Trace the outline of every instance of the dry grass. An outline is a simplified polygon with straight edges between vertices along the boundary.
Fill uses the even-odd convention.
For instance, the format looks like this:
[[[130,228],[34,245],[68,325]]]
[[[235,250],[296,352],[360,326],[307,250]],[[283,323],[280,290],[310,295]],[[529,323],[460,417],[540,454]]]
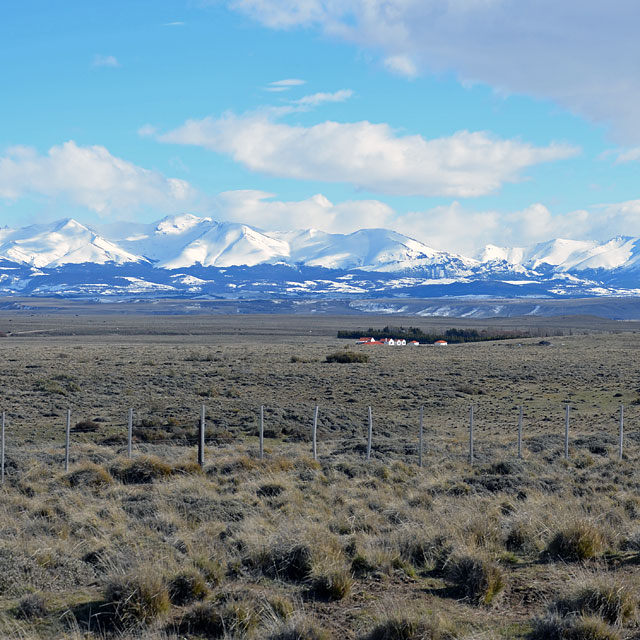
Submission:
[[[638,440],[630,430],[623,462],[615,458],[615,411],[620,392],[625,403],[637,400],[634,359],[640,338],[630,334],[613,347],[599,337],[566,338],[566,346],[465,345],[446,350],[372,351],[368,364],[329,365],[321,361],[337,342],[300,340],[296,345],[196,345],[186,350],[176,343],[40,344],[37,349],[24,340],[8,357],[0,381],[10,419],[6,484],[0,491],[0,636],[8,638],[131,638],[167,640],[202,637],[290,640],[428,638],[448,640],[628,639],[634,635],[640,540],[640,503],[637,497]],[[126,406],[135,405],[137,429],[145,419],[168,436],[135,443],[133,460],[127,460],[122,440],[105,440],[126,434]],[[184,434],[195,434],[202,388],[217,390],[208,396],[206,465],[202,471],[196,463],[193,439],[180,444]],[[485,392],[473,395],[477,419],[477,459],[473,468],[465,461],[467,397],[460,389],[467,385]],[[74,431],[71,470],[63,474],[60,420],[71,398],[79,430]],[[515,460],[513,409],[517,398],[528,402],[524,460]],[[565,399],[574,405],[570,461],[562,461],[562,411],[557,409]],[[416,467],[416,403],[425,403],[426,466]],[[309,428],[314,404],[320,404],[319,461],[310,458]],[[256,407],[267,406],[265,460],[257,459]],[[367,404],[374,404],[374,447],[372,461],[364,460]],[[36,379],[63,384],[66,396],[34,387]],[[73,380],[53,378],[60,367],[73,372]],[[289,362],[299,352],[304,361]]]

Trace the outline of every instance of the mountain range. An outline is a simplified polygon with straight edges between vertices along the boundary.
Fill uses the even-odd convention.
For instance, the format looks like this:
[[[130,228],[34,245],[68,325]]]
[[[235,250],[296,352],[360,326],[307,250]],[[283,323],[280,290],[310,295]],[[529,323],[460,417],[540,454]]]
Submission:
[[[218,221],[184,213],[149,224],[113,224],[93,228],[71,219],[17,228],[0,228],[0,295],[11,294],[94,298],[155,296],[224,299],[307,298],[311,297],[410,298],[453,296],[537,297],[620,296],[640,296],[640,238],[619,236],[604,242],[557,239],[527,247],[506,248],[489,245],[473,258],[438,250],[397,232],[384,229],[363,229],[350,234],[331,234],[312,229],[296,231],[267,231],[245,224]]]

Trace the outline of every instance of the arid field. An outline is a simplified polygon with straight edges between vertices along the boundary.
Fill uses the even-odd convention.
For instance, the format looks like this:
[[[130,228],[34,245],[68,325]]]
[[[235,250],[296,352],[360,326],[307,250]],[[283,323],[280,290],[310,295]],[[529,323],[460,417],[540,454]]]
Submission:
[[[496,327],[533,329],[533,338],[436,347],[367,347],[334,338],[338,329],[382,327],[392,319],[368,317],[205,316],[36,314],[0,313],[0,409],[6,412],[6,474],[0,502],[0,638],[237,638],[282,640],[334,638],[380,640],[511,638],[589,640],[639,638],[640,574],[640,333],[636,324],[577,319],[495,321]],[[475,325],[442,319],[394,318],[393,323],[432,329]],[[205,468],[196,464],[196,437],[202,404],[206,409]],[[368,363],[326,363],[326,355],[345,350],[369,354]],[[474,405],[475,454],[473,467],[468,460],[469,406]],[[64,471],[66,410],[71,409],[70,470]],[[619,405],[625,404],[624,458],[618,461]],[[424,466],[418,467],[419,407],[424,407]],[[523,404],[523,458],[516,458],[518,406]],[[258,459],[259,406],[264,405],[265,457]],[[127,412],[134,410],[133,459],[127,459]],[[318,460],[310,454],[314,407],[318,406]],[[571,405],[569,460],[564,459],[565,404]],[[366,460],[368,406],[373,410],[372,460]]]

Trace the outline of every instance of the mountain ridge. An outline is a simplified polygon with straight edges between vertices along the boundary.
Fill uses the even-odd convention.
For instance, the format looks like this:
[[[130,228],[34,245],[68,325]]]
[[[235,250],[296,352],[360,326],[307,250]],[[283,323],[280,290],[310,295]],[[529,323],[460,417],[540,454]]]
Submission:
[[[500,247],[489,244],[474,258],[433,248],[399,232],[381,228],[361,229],[348,234],[334,234],[312,229],[289,231],[269,231],[243,223],[222,221],[182,213],[147,224],[120,224],[92,227],[67,217],[50,223],[0,229],[0,293],[15,294],[99,297],[161,296],[231,298],[323,297],[354,296],[375,297],[484,296],[513,297],[604,296],[608,295],[639,296],[640,238],[620,236],[605,241],[554,239],[527,247]]]

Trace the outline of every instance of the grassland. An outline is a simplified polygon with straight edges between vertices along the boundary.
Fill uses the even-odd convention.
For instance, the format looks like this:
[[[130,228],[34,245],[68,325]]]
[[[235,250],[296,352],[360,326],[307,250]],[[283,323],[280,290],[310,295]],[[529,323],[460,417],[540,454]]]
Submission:
[[[219,318],[26,317],[0,316],[0,330],[11,325],[12,336],[0,339],[0,402],[7,415],[7,479],[0,493],[0,636],[10,638],[248,638],[281,640],[335,638],[381,640],[530,638],[617,639],[638,637],[637,614],[640,581],[639,410],[640,333],[603,333],[511,341],[435,347],[354,347],[370,355],[368,363],[325,363],[326,356],[346,346],[332,336],[344,320],[301,321]],[[207,450],[204,470],[195,463],[194,437],[202,403],[207,406]],[[467,416],[470,403],[476,415],[476,462],[472,468],[466,460]],[[617,420],[620,403],[626,404],[625,459],[617,461]],[[64,473],[64,423],[67,407],[72,409],[71,468]],[[266,459],[256,458],[259,405],[265,405]],[[319,405],[319,460],[310,458],[310,428],[315,405]],[[517,406],[524,404],[524,458],[515,459]],[[563,460],[564,403],[572,405],[570,460]],[[417,467],[418,407],[424,406],[425,466]],[[126,413],[135,409],[134,460],[126,459]],[[374,415],[373,460],[365,461],[367,406]]]

